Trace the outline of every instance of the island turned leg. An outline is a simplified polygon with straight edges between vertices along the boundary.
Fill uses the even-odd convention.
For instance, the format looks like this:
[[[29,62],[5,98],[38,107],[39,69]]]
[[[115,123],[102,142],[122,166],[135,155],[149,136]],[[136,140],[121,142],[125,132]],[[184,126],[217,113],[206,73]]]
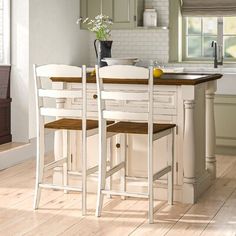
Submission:
[[[215,149],[216,143],[215,126],[214,107],[214,97],[216,89],[216,83],[217,82],[213,81],[208,83],[208,86],[206,92],[206,167],[211,176],[212,181],[216,178],[216,166]]]
[[[195,141],[195,133],[194,112],[195,104],[194,100],[185,100],[184,103],[185,116],[184,121],[184,132],[183,153],[183,167],[184,171],[183,186],[183,202],[186,203],[195,203],[196,201],[196,171],[195,173],[196,167],[196,162]]]

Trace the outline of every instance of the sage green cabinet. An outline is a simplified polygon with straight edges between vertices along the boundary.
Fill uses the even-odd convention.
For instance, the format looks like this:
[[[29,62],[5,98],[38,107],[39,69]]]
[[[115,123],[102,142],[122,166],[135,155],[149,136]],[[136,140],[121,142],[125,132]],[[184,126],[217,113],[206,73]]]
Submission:
[[[80,16],[84,19],[87,17],[92,18],[101,13],[102,13],[109,16],[113,22],[112,29],[129,29],[134,28],[138,26],[142,26],[143,19],[144,1],[145,0],[81,0],[81,9]],[[82,25],[81,25],[83,29],[86,26]]]

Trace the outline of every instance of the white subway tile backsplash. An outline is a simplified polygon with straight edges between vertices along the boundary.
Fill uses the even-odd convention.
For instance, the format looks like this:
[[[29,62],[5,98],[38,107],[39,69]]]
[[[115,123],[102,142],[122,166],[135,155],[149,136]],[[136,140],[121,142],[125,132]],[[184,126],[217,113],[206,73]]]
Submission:
[[[169,30],[165,29],[160,29],[142,29],[120,30],[112,30],[112,35],[111,39],[113,40],[112,51],[112,57],[136,57],[140,59],[147,60],[156,60],[167,64],[169,57]],[[158,15],[158,26],[163,26],[168,27],[169,23],[169,0],[145,0],[145,8],[156,8]],[[94,65],[96,61],[95,52],[93,45],[94,39],[94,34],[91,33],[90,40],[90,64]]]

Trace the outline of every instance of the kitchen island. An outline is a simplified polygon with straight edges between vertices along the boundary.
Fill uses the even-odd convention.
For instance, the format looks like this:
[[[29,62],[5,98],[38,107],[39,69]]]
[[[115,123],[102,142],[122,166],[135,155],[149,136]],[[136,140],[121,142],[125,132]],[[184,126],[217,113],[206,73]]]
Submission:
[[[221,78],[222,74],[213,74],[209,75],[180,73],[176,74],[166,73],[159,78],[154,80],[154,122],[175,123],[177,126],[175,144],[175,200],[187,203],[195,203],[200,195],[209,187],[216,176],[215,141],[214,98],[214,94],[217,88],[217,79]],[[131,188],[146,191],[145,185],[142,178],[146,176],[146,138],[130,134],[125,142],[122,137],[118,137],[115,141],[117,145],[113,148],[115,149],[121,145],[126,145],[127,161],[127,175],[131,180],[135,180],[138,184],[127,186]],[[136,90],[145,90],[149,81],[140,79],[106,79],[104,82],[105,89],[116,91],[122,89],[129,91]],[[96,81],[94,76],[88,76],[87,81],[87,103],[88,117],[97,119]],[[167,138],[158,143],[154,148],[154,171],[162,168],[170,152],[169,144],[170,140]],[[81,78],[51,78],[55,87],[59,89],[66,86],[76,89],[81,89]],[[143,111],[148,108],[146,102],[124,102],[113,101],[108,105],[121,108],[124,110],[134,110]],[[56,158],[60,157],[63,150],[62,131],[57,131],[55,135],[55,152]],[[73,161],[71,165],[72,170],[80,167],[78,160],[79,150],[79,145],[71,145],[71,152]],[[155,186],[157,187],[157,198],[166,199],[166,183],[165,179],[161,179]],[[69,102],[62,99],[57,99],[57,107],[70,106],[81,106],[81,101],[77,100],[73,100]],[[97,160],[96,139],[93,139],[90,144],[93,148],[89,152],[89,158]],[[54,181],[60,181],[60,172],[55,172]],[[79,136],[75,133],[70,135],[74,140],[78,140]]]

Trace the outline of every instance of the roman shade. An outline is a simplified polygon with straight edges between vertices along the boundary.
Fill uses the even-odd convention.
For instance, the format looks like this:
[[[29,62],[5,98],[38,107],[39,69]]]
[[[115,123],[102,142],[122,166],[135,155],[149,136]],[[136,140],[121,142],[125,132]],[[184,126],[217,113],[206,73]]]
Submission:
[[[183,16],[236,16],[236,0],[181,0],[182,5],[181,8]]]

